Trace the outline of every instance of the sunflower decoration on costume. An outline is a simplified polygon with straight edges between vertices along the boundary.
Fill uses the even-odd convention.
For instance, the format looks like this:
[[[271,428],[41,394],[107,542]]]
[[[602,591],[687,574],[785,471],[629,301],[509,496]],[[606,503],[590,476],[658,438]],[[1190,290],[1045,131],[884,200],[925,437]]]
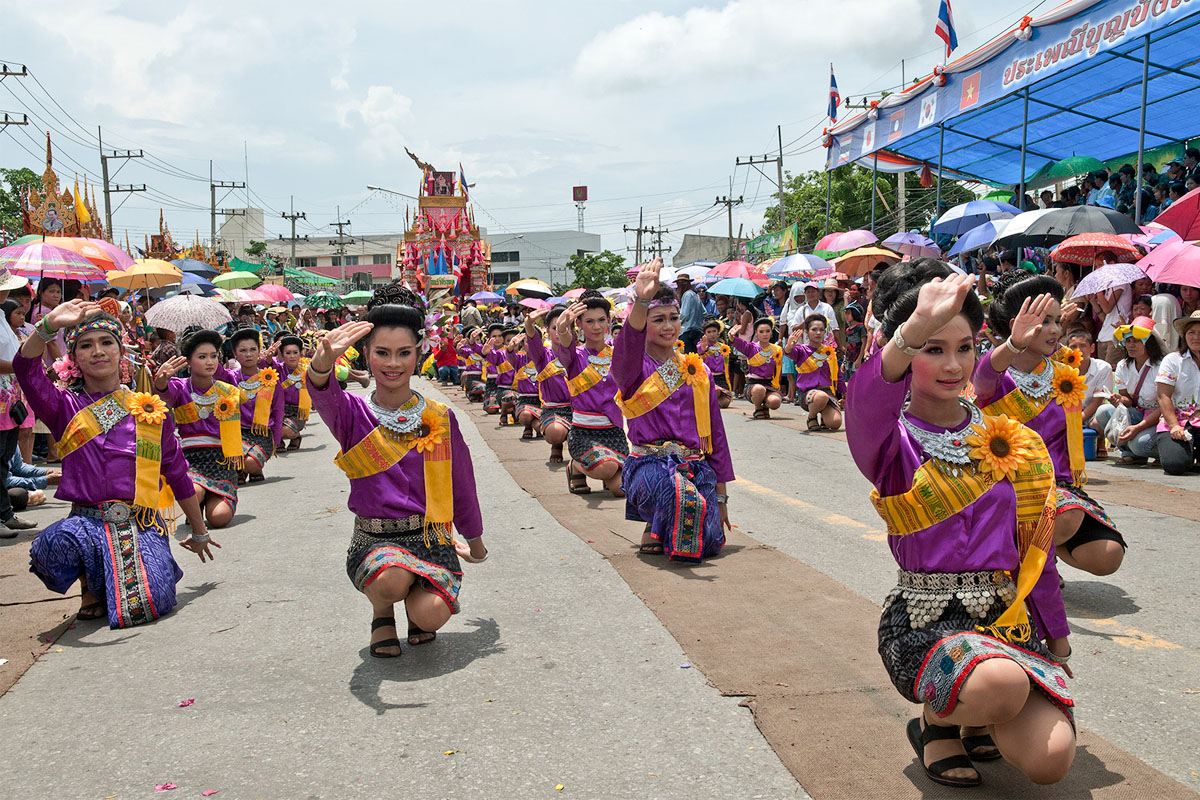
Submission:
[[[232,392],[220,397],[215,404],[213,414],[217,419],[222,421],[232,419],[240,413],[240,406],[238,402],[238,395]]]
[[[836,349],[833,347],[828,345],[824,345],[818,349],[819,353],[825,356],[826,359],[835,358],[836,354]]]
[[[728,359],[731,354],[731,347],[727,344],[721,343],[717,345],[717,349],[721,354],[724,358]]]
[[[422,423],[419,435],[414,444],[416,450],[421,453],[431,452],[434,448],[446,441],[449,434],[449,429],[446,419],[427,406],[422,415]]]
[[[1079,350],[1072,348],[1063,348],[1057,355],[1057,361],[1078,371],[1081,366],[1083,358],[1082,354]]]
[[[276,370],[271,367],[265,367],[258,372],[257,377],[263,386],[270,386],[275,384],[279,380],[279,376]]]
[[[681,340],[677,340],[674,345],[674,349],[678,352],[682,354],[685,350],[685,343]]]
[[[968,455],[978,463],[978,468],[981,473],[989,474],[997,481],[1005,478],[1013,480],[1018,470],[1025,465],[1030,455],[1029,446],[1031,439],[1029,431],[1019,422],[1004,415],[985,417],[981,424],[972,426],[970,434],[964,439],[971,448]]]
[[[697,353],[688,353],[681,358],[680,371],[685,382],[690,386],[694,386],[703,382],[706,378],[707,371],[702,358]]]
[[[1081,407],[1085,398],[1087,387],[1085,380],[1081,377],[1077,369],[1060,363],[1054,363],[1053,385],[1056,403],[1065,408],[1076,408]]]
[[[143,392],[133,392],[126,396],[126,408],[137,422],[161,425],[165,419],[169,408],[157,395]]]
[[[302,357],[299,362],[298,369],[299,374],[303,375],[307,372],[311,359],[306,357]]]

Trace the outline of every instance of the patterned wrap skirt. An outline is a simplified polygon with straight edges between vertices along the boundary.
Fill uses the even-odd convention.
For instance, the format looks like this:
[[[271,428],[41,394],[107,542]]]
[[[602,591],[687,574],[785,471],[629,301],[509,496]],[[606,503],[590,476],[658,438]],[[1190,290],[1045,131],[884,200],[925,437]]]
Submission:
[[[275,453],[275,445],[273,437],[269,434],[265,435],[254,434],[250,429],[242,427],[243,454],[247,458],[252,458],[261,466],[265,465]]]
[[[44,528],[31,543],[30,570],[53,592],[65,594],[80,577],[84,577],[90,591],[104,599],[111,628],[124,628],[153,621],[176,606],[176,585],[184,574],[171,554],[169,535],[160,516],[156,521],[163,529],[141,527],[131,512],[131,506],[123,502],[106,502],[97,507],[74,505],[69,516]]]
[[[746,379],[745,392],[746,399],[750,398],[751,390],[754,386],[763,386],[766,390],[767,395],[773,394],[781,394],[780,389],[773,385],[773,381],[771,379],[752,377],[748,376]]]
[[[698,563],[719,553],[726,542],[716,496],[716,475],[705,458],[685,454],[682,447],[664,455],[663,445],[670,447],[671,443],[656,442],[654,447],[633,447],[634,452],[626,459],[622,473],[622,489],[626,494],[625,519],[650,522],[652,536],[662,544],[664,553],[671,560]]]
[[[497,392],[497,399],[501,406],[515,406],[518,402],[520,396],[517,391],[506,387],[500,387]]]
[[[594,428],[575,425],[570,430],[567,441],[568,451],[572,459],[589,471],[597,466],[611,461],[622,467],[629,453],[629,445],[623,429],[615,426]]]
[[[298,433],[304,430],[307,424],[307,419],[302,418],[298,405],[289,404],[285,404],[284,409],[284,423],[289,426]]]
[[[453,543],[439,543],[437,532],[432,529],[425,531],[423,515],[415,515],[401,519],[381,519],[356,516],[350,544],[347,553],[346,567],[349,578],[359,591],[364,591],[386,568],[397,567],[414,574],[420,587],[441,597],[453,613],[458,613],[462,571],[458,556]],[[444,539],[451,539],[447,531]]]
[[[724,373],[720,373],[713,376],[714,383],[720,393],[728,394],[732,393],[729,387],[727,379]]]
[[[183,449],[184,455],[188,462],[188,477],[195,484],[202,487],[208,493],[220,496],[236,511],[237,503],[237,472],[233,465],[228,462],[222,452],[220,445],[187,447]]]
[[[543,429],[551,422],[557,423],[566,427],[569,431],[572,426],[572,412],[571,405],[569,404],[555,405],[547,404],[542,406],[539,421]]]
[[[1068,690],[1065,670],[1052,659],[1043,642],[1032,636],[1019,646],[977,631],[995,622],[1016,595],[1016,588],[1006,571],[963,573],[912,573],[900,570],[900,583],[886,598],[878,630],[878,652],[895,687],[905,699],[916,704],[927,703],[942,718],[954,712],[962,685],[979,663],[990,658],[1007,658],[1025,670],[1033,686],[1044,694],[1074,724],[1073,701]]]
[[[464,373],[464,379],[465,389],[468,399],[472,401],[477,401],[482,399],[485,391],[485,384],[481,377],[481,372],[476,371]]]
[[[809,411],[809,407],[815,398],[815,393],[819,391],[825,393],[828,397],[826,408],[840,409],[841,408],[836,397],[836,391],[831,387],[826,386],[822,387],[816,387],[804,390],[802,395],[799,395],[800,405],[805,412]]]
[[[1084,490],[1067,481],[1058,481],[1057,486],[1057,513],[1070,510],[1080,510],[1084,512],[1084,517],[1079,529],[1071,538],[1061,545],[1069,552],[1083,544],[1100,540],[1114,541],[1120,544],[1123,550],[1127,548],[1126,542],[1102,506],[1090,498]]]
[[[486,379],[483,397],[483,402],[485,411],[490,414],[498,413],[500,405],[497,395],[498,391],[496,377],[490,377]]]
[[[515,413],[518,417],[527,413],[531,415],[535,423],[539,421],[542,413],[541,401],[539,395],[531,395],[519,394],[516,403]]]

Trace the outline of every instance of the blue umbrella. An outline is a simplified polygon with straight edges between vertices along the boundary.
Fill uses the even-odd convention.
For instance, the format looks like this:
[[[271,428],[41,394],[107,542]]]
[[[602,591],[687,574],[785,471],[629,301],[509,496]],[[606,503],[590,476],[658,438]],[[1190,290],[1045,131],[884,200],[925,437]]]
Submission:
[[[815,255],[807,254],[793,254],[780,259],[767,270],[766,276],[772,278],[783,278],[812,279],[820,275],[831,275],[837,270],[829,262]]]
[[[765,291],[751,280],[740,278],[726,278],[719,281],[708,288],[709,294],[718,294],[739,297],[746,299],[754,299]]]
[[[1020,214],[1020,209],[1010,204],[991,200],[975,200],[952,207],[939,217],[933,227],[933,232],[937,234],[960,235],[988,221],[1008,219]]]
[[[477,302],[492,303],[502,302],[504,299],[501,295],[494,292],[486,291],[480,291],[470,296],[470,299]]]
[[[181,284],[186,285],[195,285],[205,290],[216,289],[215,284],[198,274],[188,272],[184,272],[181,280]]]
[[[220,272],[208,263],[193,259],[187,258],[173,260],[171,263],[183,272],[195,274],[205,277],[214,277]]]
[[[998,228],[1006,222],[1002,219],[999,224],[995,222],[986,222],[963,233],[945,255],[949,257],[990,245],[997,236]]]

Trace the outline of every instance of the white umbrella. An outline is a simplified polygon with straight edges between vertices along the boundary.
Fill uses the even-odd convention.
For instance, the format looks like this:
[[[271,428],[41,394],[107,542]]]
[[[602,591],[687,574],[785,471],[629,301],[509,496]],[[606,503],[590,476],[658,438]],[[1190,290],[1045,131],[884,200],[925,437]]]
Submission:
[[[188,294],[179,294],[154,304],[146,313],[146,320],[151,326],[171,330],[178,334],[190,327],[199,327],[209,329],[215,329],[230,322],[232,318],[228,310],[217,301]]]
[[[1028,228],[1039,219],[1055,209],[1038,209],[1022,213],[1005,221],[995,223],[997,230],[997,234],[994,242],[999,243],[1022,236]]]

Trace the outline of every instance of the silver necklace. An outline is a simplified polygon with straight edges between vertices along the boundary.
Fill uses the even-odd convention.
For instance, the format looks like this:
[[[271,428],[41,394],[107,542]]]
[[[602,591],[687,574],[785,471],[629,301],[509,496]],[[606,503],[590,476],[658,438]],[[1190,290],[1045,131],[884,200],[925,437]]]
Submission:
[[[1041,398],[1053,389],[1053,370],[1048,368],[1050,363],[1048,359],[1044,359],[1040,369],[1034,373],[1027,373],[1010,366],[1008,370],[1009,375],[1016,385],[1028,398]]]
[[[215,384],[203,393],[198,393],[193,386],[191,393],[192,400],[197,407],[197,414],[200,419],[207,419],[211,414],[214,406],[220,398],[219,394],[215,390]]]
[[[418,431],[421,425],[422,417],[426,404],[425,399],[413,391],[413,397],[398,409],[386,409],[378,405],[373,391],[368,401],[369,408],[385,431],[398,436],[406,436]]]
[[[961,405],[968,411],[969,419],[967,426],[958,431],[945,430],[938,432],[929,431],[919,427],[910,421],[902,409],[900,416],[901,422],[922,449],[930,455],[935,467],[947,475],[959,476],[971,462],[969,454],[970,448],[966,440],[970,427],[981,424],[983,417],[982,412],[973,404],[960,398]]]

